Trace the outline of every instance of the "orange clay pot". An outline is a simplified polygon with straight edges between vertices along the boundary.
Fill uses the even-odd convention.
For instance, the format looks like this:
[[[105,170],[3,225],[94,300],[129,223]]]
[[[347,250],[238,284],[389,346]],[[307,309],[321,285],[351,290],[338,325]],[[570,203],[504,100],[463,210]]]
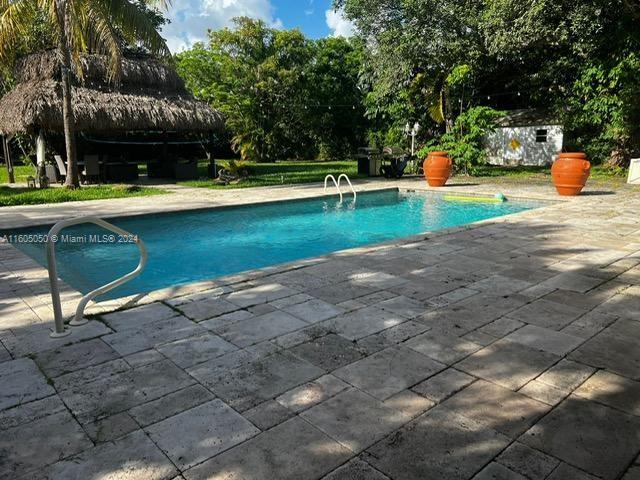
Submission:
[[[441,187],[445,185],[451,174],[453,162],[448,156],[448,152],[440,151],[435,152],[430,152],[424,162],[423,167],[425,177],[430,187]]]
[[[590,174],[591,165],[584,153],[580,152],[570,152],[559,154],[551,169],[553,182],[559,195],[566,196],[574,196],[579,194],[584,187]]]

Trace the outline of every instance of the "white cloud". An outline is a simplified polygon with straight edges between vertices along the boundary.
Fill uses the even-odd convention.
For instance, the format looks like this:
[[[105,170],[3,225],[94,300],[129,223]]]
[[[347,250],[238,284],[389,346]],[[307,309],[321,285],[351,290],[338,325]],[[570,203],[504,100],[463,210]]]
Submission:
[[[335,36],[350,37],[354,35],[355,31],[355,25],[350,20],[346,19],[342,10],[338,10],[328,9],[325,14],[327,26],[333,31],[332,35]]]
[[[246,16],[263,20],[269,25],[276,28],[282,28],[282,22],[274,16],[275,10],[270,0],[174,0],[169,8],[167,15],[171,22],[163,28],[162,33],[171,51],[175,53],[187,48],[196,42],[205,40],[208,29],[216,30],[231,25],[233,17]]]

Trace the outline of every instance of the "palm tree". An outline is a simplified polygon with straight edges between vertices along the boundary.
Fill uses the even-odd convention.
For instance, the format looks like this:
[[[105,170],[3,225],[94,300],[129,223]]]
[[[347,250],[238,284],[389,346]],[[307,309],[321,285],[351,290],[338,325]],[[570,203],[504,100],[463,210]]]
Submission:
[[[79,187],[75,139],[75,124],[72,106],[72,74],[74,69],[78,77],[82,76],[80,58],[83,53],[89,52],[105,54],[109,56],[108,81],[117,84],[121,74],[123,50],[125,45],[142,45],[153,54],[164,56],[169,54],[167,46],[150,17],[137,5],[128,0],[0,0],[0,62],[9,62],[14,58],[21,39],[37,21],[43,21],[55,42],[61,67],[62,106],[67,166],[67,175],[65,185],[69,188]],[[167,0],[139,0],[141,4],[167,6]]]

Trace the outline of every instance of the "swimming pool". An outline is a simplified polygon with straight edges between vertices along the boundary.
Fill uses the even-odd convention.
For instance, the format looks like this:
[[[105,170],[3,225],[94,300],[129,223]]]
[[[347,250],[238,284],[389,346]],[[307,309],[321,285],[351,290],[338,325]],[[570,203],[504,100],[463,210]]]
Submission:
[[[340,250],[378,243],[394,239],[462,225],[481,220],[516,213],[540,206],[535,203],[512,201],[502,203],[452,202],[437,194],[386,190],[359,194],[356,205],[346,198],[343,204],[337,204],[337,196],[264,204],[109,219],[111,223],[140,236],[150,251],[147,267],[139,277],[99,298],[115,298],[219,277],[244,271],[321,255]],[[86,293],[130,271],[137,265],[139,254],[135,244],[83,243],[91,236],[109,233],[91,224],[64,229],[68,241],[57,243],[58,275],[79,292]],[[13,243],[18,248],[41,264],[47,265],[43,243]],[[10,232],[25,235],[45,234],[51,226],[41,226]]]

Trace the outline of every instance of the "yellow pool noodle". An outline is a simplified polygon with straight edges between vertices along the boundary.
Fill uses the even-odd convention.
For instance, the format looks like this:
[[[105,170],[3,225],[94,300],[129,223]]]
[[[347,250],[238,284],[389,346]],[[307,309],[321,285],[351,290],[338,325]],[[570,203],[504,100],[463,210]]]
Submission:
[[[499,203],[503,203],[506,199],[503,197],[499,198],[493,197],[486,197],[464,196],[460,196],[446,195],[442,198],[446,201],[472,202],[476,202]]]

